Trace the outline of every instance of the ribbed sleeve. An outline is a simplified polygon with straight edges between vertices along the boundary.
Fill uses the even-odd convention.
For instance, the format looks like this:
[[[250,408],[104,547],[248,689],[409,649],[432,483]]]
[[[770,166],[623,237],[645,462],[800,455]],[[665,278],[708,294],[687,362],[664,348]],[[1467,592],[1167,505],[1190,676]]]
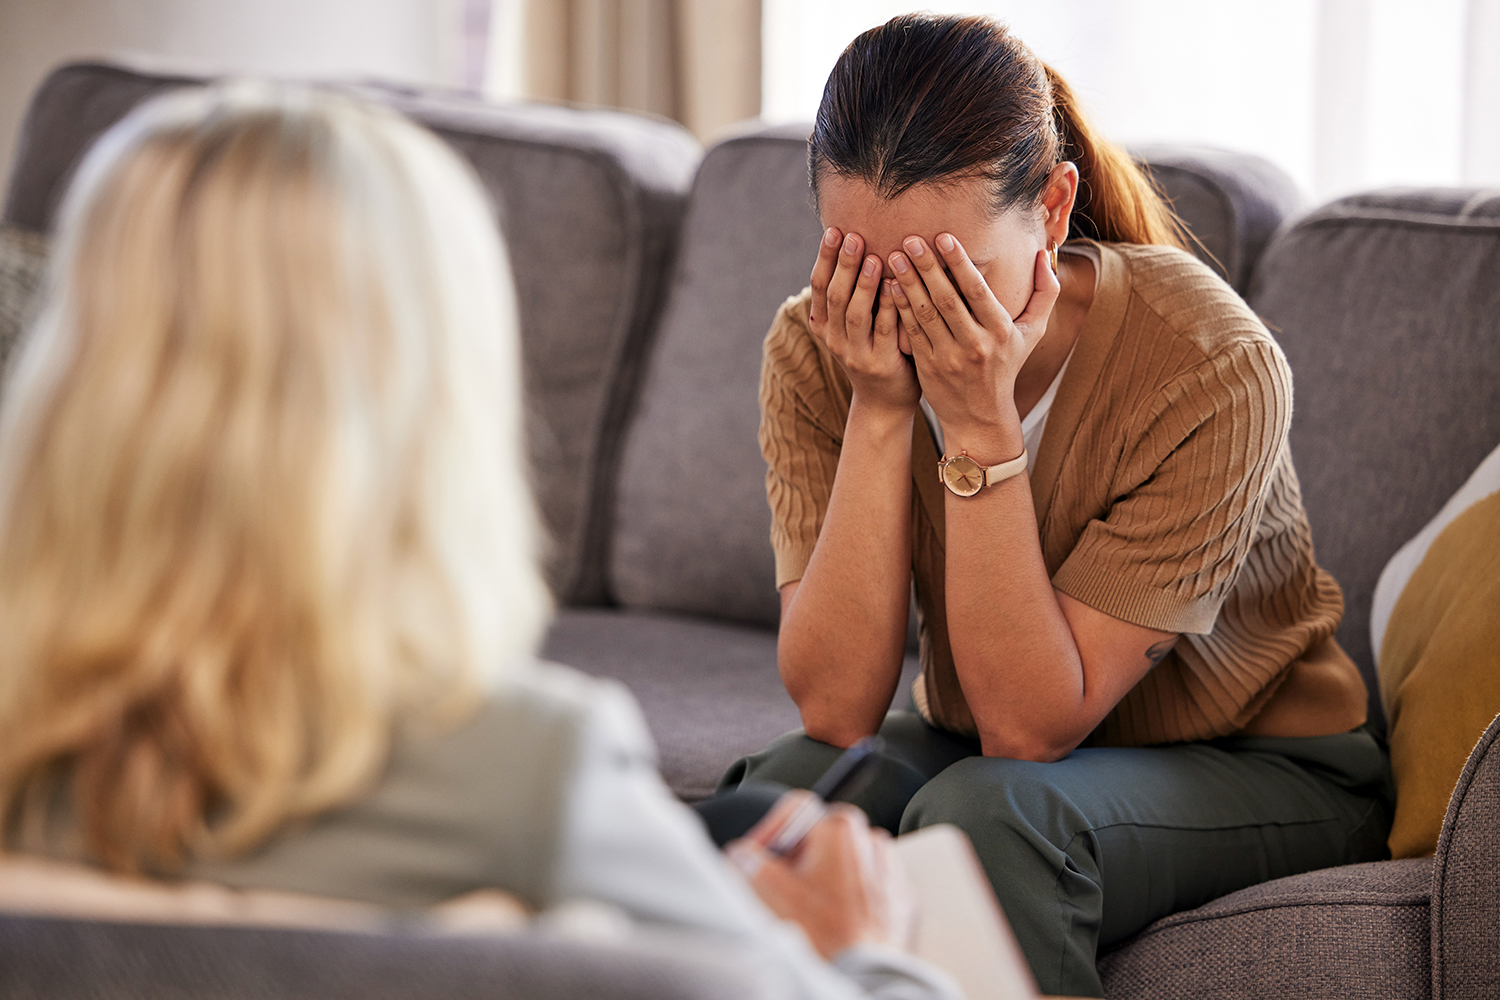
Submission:
[[[1054,578],[1056,588],[1113,617],[1169,632],[1209,633],[1252,544],[1272,480],[1271,471],[1285,446],[1290,417],[1290,378],[1280,353],[1269,343],[1239,343],[1178,375],[1159,391],[1138,425],[1127,433],[1132,445],[1114,478],[1121,496],[1098,518],[1090,520]]]
[[[815,341],[807,324],[811,290],[805,290],[782,304],[765,340],[760,391],[761,421],[758,440],[767,465],[766,490],[772,515],[771,542],[775,556],[777,588],[801,579],[812,554],[830,499],[850,403],[850,390],[844,375]]]

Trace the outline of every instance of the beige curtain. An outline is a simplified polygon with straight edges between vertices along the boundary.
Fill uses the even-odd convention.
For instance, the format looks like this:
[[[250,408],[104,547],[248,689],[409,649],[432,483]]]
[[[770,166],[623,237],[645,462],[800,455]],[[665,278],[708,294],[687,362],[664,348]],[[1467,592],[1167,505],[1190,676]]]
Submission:
[[[525,97],[569,101],[649,112],[673,118],[705,140],[729,124],[761,113],[761,0],[524,0],[523,52]]]

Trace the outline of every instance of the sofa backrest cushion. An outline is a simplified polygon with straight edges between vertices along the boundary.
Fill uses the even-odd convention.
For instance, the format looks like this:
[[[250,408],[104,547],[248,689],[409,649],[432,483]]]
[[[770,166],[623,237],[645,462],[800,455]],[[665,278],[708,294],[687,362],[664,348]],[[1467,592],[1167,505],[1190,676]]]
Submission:
[[[1370,607],[1379,573],[1395,551],[1424,526],[1500,439],[1500,243],[1500,198],[1492,192],[1435,189],[1377,192],[1342,198],[1305,217],[1279,235],[1260,260],[1248,300],[1271,327],[1291,364],[1295,396],[1291,442],[1319,562],[1343,587],[1346,609],[1337,639],[1361,667],[1371,694],[1371,719],[1382,719],[1369,636]]]
[[[822,230],[811,205],[806,173],[806,126],[786,126],[754,132],[724,141],[706,153],[692,188],[677,264],[622,463],[611,568],[615,592],[623,605],[705,615],[774,626],[779,616],[762,461],[757,440],[759,420],[758,388],[763,338],[780,303],[806,286]]]
[[[610,503],[625,416],[632,401],[642,353],[660,305],[663,279],[673,252],[687,188],[701,152],[694,138],[675,124],[634,115],[536,105],[490,105],[467,97],[378,85],[340,88],[395,107],[442,136],[472,163],[499,210],[510,251],[520,305],[529,414],[527,425],[539,502],[555,545],[548,577],[564,603],[603,603]],[[84,63],[60,67],[42,84],[29,109],[6,203],[5,221],[43,233],[49,229],[73,168],[96,137],[143,99],[163,90],[202,81],[137,72],[117,66]]]
[[[40,300],[40,288],[49,254],[47,237],[27,229],[0,223],[0,368],[4,365],[22,330],[31,320]]]
[[[1255,264],[1278,227],[1301,206],[1301,197],[1291,177],[1269,161],[1255,155],[1205,147],[1181,145],[1149,145],[1132,148],[1131,153],[1145,162],[1150,173],[1201,245],[1190,248],[1241,294],[1245,294]]]

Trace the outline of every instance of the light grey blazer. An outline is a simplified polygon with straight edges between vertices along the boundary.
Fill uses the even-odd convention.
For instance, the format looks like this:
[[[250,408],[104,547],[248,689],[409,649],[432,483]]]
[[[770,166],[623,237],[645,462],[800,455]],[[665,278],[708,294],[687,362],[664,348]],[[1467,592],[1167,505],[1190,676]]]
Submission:
[[[799,929],[774,917],[710,841],[696,816],[674,798],[656,772],[653,746],[633,697],[617,682],[594,679],[565,667],[529,662],[466,723],[454,730],[422,732],[412,725],[397,733],[386,772],[372,792],[354,804],[282,832],[247,858],[192,861],[182,875],[245,889],[273,889],[371,902],[390,907],[425,907],[480,888],[503,888],[540,910],[579,900],[608,904],[645,926],[703,934],[707,943],[735,948],[768,974],[779,997],[956,1000],[959,991],[941,971],[903,952],[863,946],[851,948],[829,965],[814,952]]]

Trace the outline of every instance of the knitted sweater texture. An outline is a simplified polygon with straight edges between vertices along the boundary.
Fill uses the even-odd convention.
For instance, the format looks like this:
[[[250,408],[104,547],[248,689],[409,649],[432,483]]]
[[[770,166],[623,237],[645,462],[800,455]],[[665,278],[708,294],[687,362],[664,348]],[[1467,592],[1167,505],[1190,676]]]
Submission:
[[[1292,410],[1291,374],[1281,350],[1256,315],[1213,272],[1186,253],[1165,247],[1084,243],[1068,247],[1092,259],[1098,276],[1096,292],[1051,411],[1030,481],[1044,561],[1056,589],[1115,618],[1182,635],[1175,648],[1132,689],[1089,739],[1095,745],[1144,745],[1206,739],[1238,732],[1266,708],[1292,672],[1311,665],[1359,674],[1332,637],[1343,611],[1336,581],[1317,564],[1287,440]],[[761,445],[766,461],[778,587],[801,578],[816,545],[835,476],[852,391],[846,375],[808,329],[809,291],[783,304],[766,339],[761,389]],[[937,447],[924,420],[913,421],[912,568],[918,607],[922,672],[913,695],[929,722],[958,733],[977,734],[949,649],[944,591],[944,490],[937,479]],[[1363,705],[1350,702],[1299,712],[1306,720],[1363,718]]]

